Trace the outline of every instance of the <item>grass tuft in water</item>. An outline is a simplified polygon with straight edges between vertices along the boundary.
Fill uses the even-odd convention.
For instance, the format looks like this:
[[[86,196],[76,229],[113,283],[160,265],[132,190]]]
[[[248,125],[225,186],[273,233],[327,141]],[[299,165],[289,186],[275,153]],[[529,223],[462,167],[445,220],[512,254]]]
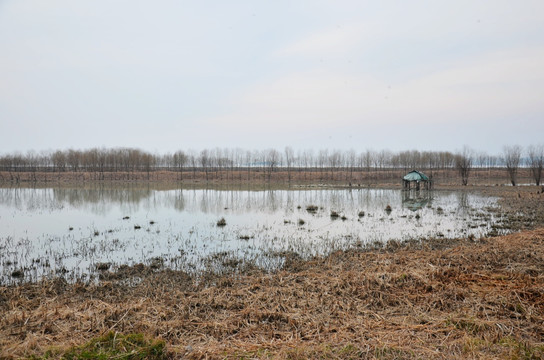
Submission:
[[[24,276],[24,271],[21,269],[17,270],[16,270],[11,273],[11,276],[14,278],[23,278]]]
[[[306,208],[307,211],[311,213],[316,213],[318,210],[319,209],[318,206],[314,205],[308,205]]]

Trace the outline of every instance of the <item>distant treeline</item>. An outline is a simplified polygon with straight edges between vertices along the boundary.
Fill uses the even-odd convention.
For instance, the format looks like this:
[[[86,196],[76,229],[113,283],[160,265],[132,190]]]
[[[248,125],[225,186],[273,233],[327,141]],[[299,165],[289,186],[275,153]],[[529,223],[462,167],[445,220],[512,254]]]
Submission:
[[[3,154],[0,158],[0,171],[11,173],[28,172],[88,172],[101,174],[116,172],[132,173],[137,172],[151,173],[158,171],[170,171],[179,173],[182,180],[184,172],[202,172],[208,181],[217,172],[247,172],[247,180],[254,171],[264,174],[265,179],[270,179],[273,173],[280,171],[287,173],[287,180],[290,181],[292,172],[320,172],[330,174],[333,180],[336,173],[342,172],[346,179],[353,179],[356,172],[383,171],[391,170],[404,171],[419,169],[425,171],[456,170],[465,186],[472,169],[491,169],[500,167],[506,169],[513,186],[517,181],[517,172],[520,167],[530,168],[535,183],[539,186],[544,160],[544,145],[532,145],[524,149],[520,146],[506,146],[501,155],[491,155],[484,152],[476,152],[467,147],[457,152],[408,150],[399,152],[366,150],[362,152],[334,150],[300,150],[296,152],[288,146],[282,152],[276,149],[258,150],[228,149],[215,148],[198,151],[191,150],[165,154],[153,154],[136,148],[96,148],[85,150],[65,150]]]

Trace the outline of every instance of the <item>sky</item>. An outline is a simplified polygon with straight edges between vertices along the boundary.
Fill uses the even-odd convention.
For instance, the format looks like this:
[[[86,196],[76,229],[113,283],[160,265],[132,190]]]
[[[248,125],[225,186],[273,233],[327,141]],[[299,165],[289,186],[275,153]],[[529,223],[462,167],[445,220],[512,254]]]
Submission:
[[[70,149],[133,147],[160,154],[185,149],[239,148],[256,150],[270,148],[365,150],[418,150],[457,151],[465,145],[479,151],[500,153],[504,145],[526,145],[544,143],[544,0],[373,1],[291,0],[262,1],[102,0],[84,1],[62,0],[0,0],[0,153]]]

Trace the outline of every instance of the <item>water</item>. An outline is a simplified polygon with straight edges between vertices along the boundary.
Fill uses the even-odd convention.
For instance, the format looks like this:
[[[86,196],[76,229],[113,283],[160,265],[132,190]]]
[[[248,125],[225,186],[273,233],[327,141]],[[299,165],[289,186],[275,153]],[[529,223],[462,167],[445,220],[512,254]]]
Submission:
[[[484,236],[500,218],[496,215],[497,199],[464,192],[408,192],[376,189],[342,190],[337,189],[244,191],[238,190],[189,189],[161,190],[137,187],[97,187],[87,188],[0,188],[0,283],[37,280],[45,276],[63,276],[70,280],[89,279],[98,272],[97,267],[126,265],[160,263],[167,267],[197,273],[207,266],[220,267],[250,261],[264,268],[273,269],[281,266],[284,252],[296,253],[303,257],[326,254],[332,251],[392,240],[404,240],[437,237]],[[216,225],[221,218],[226,219],[226,227]],[[317,211],[307,211],[309,205],[317,206]],[[332,210],[339,214],[338,218],[330,217]],[[392,210],[385,211],[388,204]]]

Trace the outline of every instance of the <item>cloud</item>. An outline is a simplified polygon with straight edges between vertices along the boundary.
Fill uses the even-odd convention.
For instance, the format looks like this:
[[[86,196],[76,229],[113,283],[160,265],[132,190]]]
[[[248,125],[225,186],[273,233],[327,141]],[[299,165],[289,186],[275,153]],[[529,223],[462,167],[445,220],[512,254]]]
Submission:
[[[325,69],[315,69],[288,74],[273,81],[256,85],[230,98],[230,111],[221,116],[207,119],[208,122],[231,127],[250,128],[252,124],[258,124],[259,129],[274,134],[292,130],[303,130],[309,127],[319,127],[325,131],[339,127],[363,128],[365,124],[398,125],[409,121],[415,125],[445,123],[464,123],[474,121],[491,121],[495,119],[508,117],[515,118],[529,112],[542,112],[543,108],[541,96],[544,92],[544,70],[540,64],[544,63],[544,48],[521,48],[514,51],[492,52],[449,64],[439,71],[396,83],[391,83],[369,74],[359,74],[336,72]]]
[[[456,117],[460,120],[482,120],[510,116],[514,117],[533,110],[544,111],[540,94],[544,93],[544,70],[541,65],[544,61],[544,47],[512,49],[508,51],[498,51],[457,62],[452,64],[441,71],[427,75],[400,85],[401,96],[398,100],[399,109],[408,114],[422,114],[422,122],[434,121],[442,119],[452,120]]]
[[[372,26],[368,23],[355,23],[341,26],[336,26],[316,32],[296,40],[275,52],[274,55],[280,57],[303,56],[326,56],[328,57],[340,54],[344,55],[355,49],[365,40],[369,39],[369,32],[364,32]]]
[[[35,138],[53,147],[64,141],[112,144],[124,136],[123,145],[129,142],[176,146],[212,147],[220,144],[240,146],[251,138],[258,147],[265,143],[273,147],[282,142],[294,144],[296,140],[340,138],[327,144],[331,148],[345,144],[345,137],[365,134],[368,140],[381,138],[384,132],[399,130],[402,139],[405,129],[452,129],[461,126],[479,130],[493,123],[497,134],[508,134],[505,119],[540,118],[544,111],[543,41],[542,0],[528,0],[518,4],[508,0],[474,2],[469,0],[447,3],[414,1],[404,3],[394,2],[348,1],[342,6],[329,2],[314,2],[310,4],[230,4],[212,7],[168,1],[159,6],[122,0],[114,3],[102,0],[82,4],[65,0],[54,0],[46,5],[39,1],[2,3],[0,15],[0,46],[6,50],[0,60],[0,126],[18,131],[0,131],[3,148],[25,145],[29,138],[25,132],[35,132]],[[119,131],[106,141],[101,128],[119,122]],[[48,124],[43,133],[36,124]],[[80,131],[82,124],[92,124]]]

